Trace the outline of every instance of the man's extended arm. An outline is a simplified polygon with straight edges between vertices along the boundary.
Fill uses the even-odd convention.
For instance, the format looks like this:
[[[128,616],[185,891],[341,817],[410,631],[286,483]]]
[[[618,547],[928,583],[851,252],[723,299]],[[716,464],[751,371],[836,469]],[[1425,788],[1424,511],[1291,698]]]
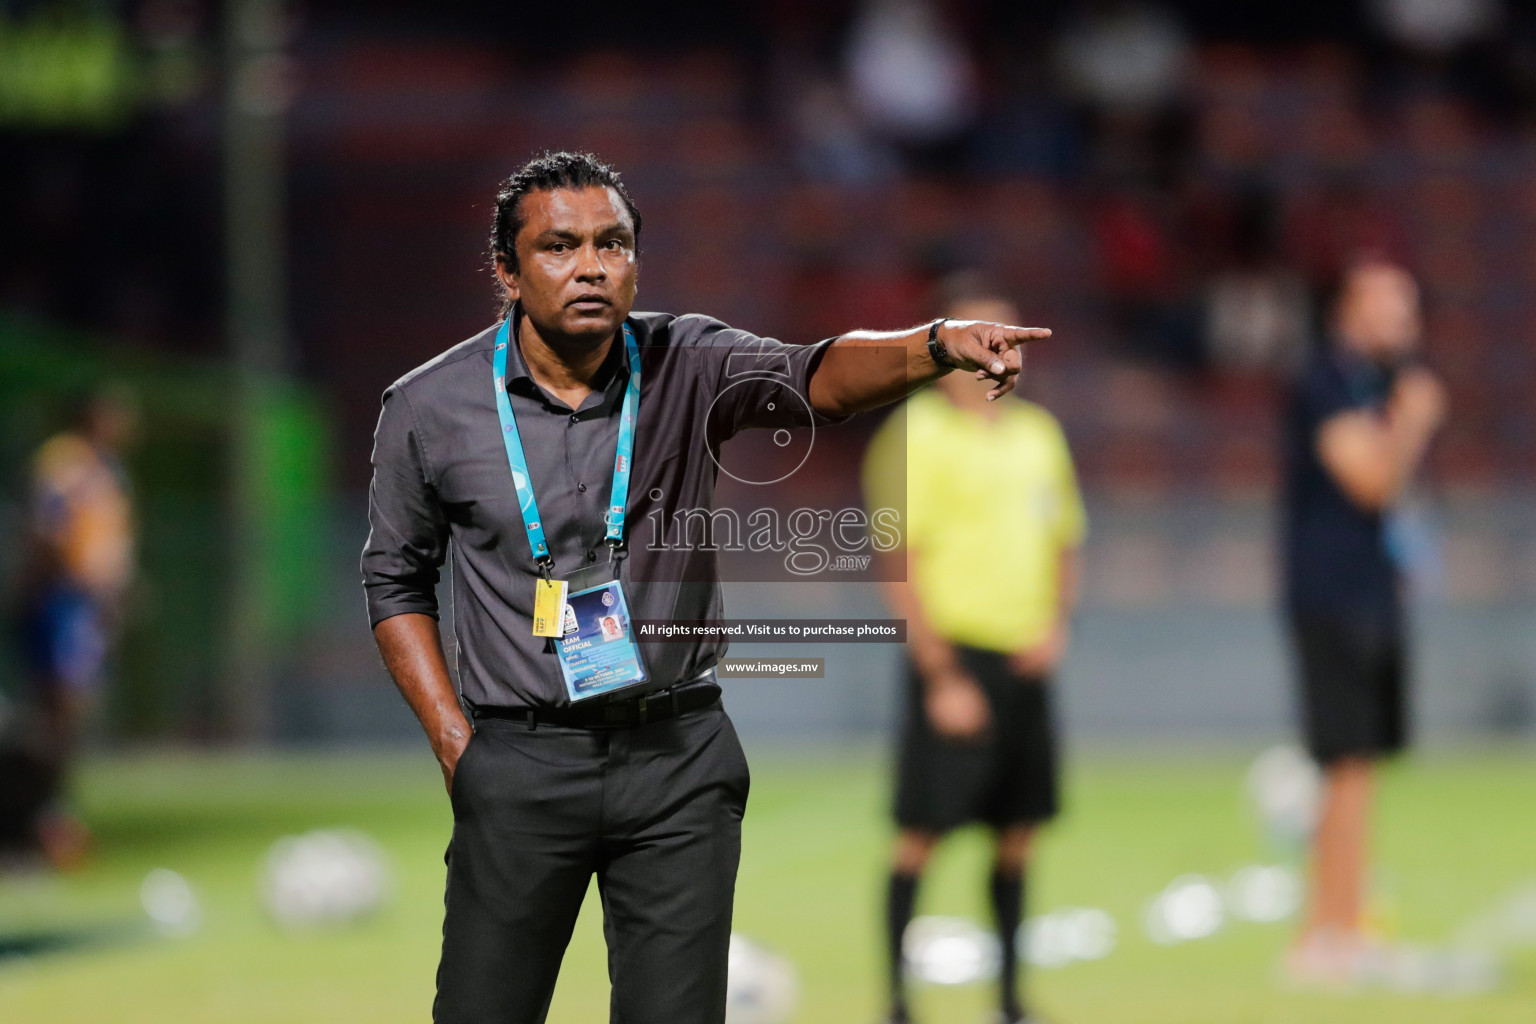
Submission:
[[[405,613],[383,619],[374,629],[375,638],[389,673],[424,729],[444,775],[445,784],[451,793],[456,765],[473,732],[460,704],[449,674],[441,643],[437,621],[427,614]]]
[[[815,411],[831,418],[869,410],[895,401],[949,371],[935,363],[928,350],[929,325],[895,332],[856,331],[843,335],[827,347],[810,381],[810,402]],[[1051,336],[1049,329],[1018,327],[978,321],[947,321],[939,327],[938,340],[957,369],[997,382],[987,395],[991,400],[1012,390],[1023,364],[1019,344]],[[877,358],[869,349],[901,351],[903,358]]]

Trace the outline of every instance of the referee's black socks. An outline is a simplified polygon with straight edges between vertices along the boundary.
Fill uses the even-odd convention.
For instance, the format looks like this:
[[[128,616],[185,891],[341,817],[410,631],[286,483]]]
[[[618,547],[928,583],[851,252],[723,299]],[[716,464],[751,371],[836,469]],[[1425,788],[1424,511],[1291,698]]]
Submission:
[[[994,870],[990,878],[989,893],[1001,951],[1001,961],[999,965],[1000,1003],[1004,1018],[1010,1022],[1024,1017],[1023,1003],[1019,996],[1018,959],[1020,948],[1017,937],[1024,914],[1026,886],[1024,872],[1014,873]],[[905,931],[913,916],[919,880],[919,875],[892,871],[887,884],[886,915],[890,1013],[888,1020],[894,1024],[904,1024],[909,1018],[906,996],[902,942]]]
[[[994,870],[990,880],[990,897],[998,934],[1001,957],[999,976],[1002,1012],[1006,1020],[1013,1021],[1023,1017],[1023,1006],[1019,997],[1018,970],[1019,943],[1017,937],[1024,910],[1025,890],[1025,877],[1022,871],[1018,874]]]
[[[904,933],[913,916],[919,875],[892,871],[888,882],[886,906],[887,946],[889,970],[890,1023],[904,1024],[908,1019],[904,973],[903,944]]]

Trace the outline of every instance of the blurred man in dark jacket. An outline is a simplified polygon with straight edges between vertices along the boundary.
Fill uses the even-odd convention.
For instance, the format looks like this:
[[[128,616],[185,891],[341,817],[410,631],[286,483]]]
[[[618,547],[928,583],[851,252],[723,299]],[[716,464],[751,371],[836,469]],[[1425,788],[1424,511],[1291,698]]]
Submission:
[[[1434,375],[1413,360],[1422,327],[1416,282],[1403,268],[1379,259],[1364,259],[1346,269],[1333,310],[1330,336],[1316,351],[1297,386],[1287,426],[1284,562],[1287,610],[1300,676],[1305,736],[1310,752],[1324,771],[1324,792],[1313,842],[1311,892],[1307,915],[1288,962],[1292,976],[1302,982],[1347,983],[1355,980],[1370,949],[1362,925],[1367,858],[1367,830],[1374,764],[1406,745],[1404,606],[1392,518],[1445,414],[1445,397]]]

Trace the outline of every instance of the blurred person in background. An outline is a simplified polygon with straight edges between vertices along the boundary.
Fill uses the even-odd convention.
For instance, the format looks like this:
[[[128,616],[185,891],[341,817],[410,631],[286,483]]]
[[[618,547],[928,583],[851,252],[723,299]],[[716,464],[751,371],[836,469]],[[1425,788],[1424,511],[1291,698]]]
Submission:
[[[1364,928],[1368,833],[1375,763],[1405,748],[1407,734],[1404,586],[1393,547],[1392,517],[1446,412],[1442,385],[1414,358],[1422,329],[1418,285],[1405,269],[1381,258],[1357,258],[1341,275],[1328,332],[1299,378],[1286,424],[1284,563],[1289,624],[1298,667],[1306,744],[1324,773],[1324,789],[1313,839],[1310,894],[1305,920],[1286,961],[1289,975],[1300,983],[1350,984],[1370,970],[1374,951]]]
[[[1017,933],[1025,912],[1026,870],[1034,837],[1058,811],[1058,754],[1050,682],[1066,651],[1086,521],[1067,444],[1057,420],[1042,407],[1023,400],[988,402],[967,376],[952,375],[908,400],[904,415],[890,418],[872,442],[864,469],[869,506],[907,508],[906,568],[887,589],[888,603],[908,623],[908,665],[895,794],[896,837],[887,891],[886,916],[890,1023],[910,1020],[903,975],[903,937],[913,915],[920,877],[941,837],[963,824],[982,822],[994,831],[994,857],[989,890],[1001,951],[1000,1019],[1008,1024],[1035,1020],[1020,997]],[[956,273],[941,285],[941,308],[948,319],[1014,322],[1018,309],[979,275]]]
[[[6,764],[0,788],[0,845],[38,848],[58,866],[71,866],[83,857],[90,835],[62,801],[68,768],[78,744],[82,718],[99,694],[122,618],[123,601],[135,574],[133,504],[122,456],[137,432],[137,407],[127,394],[105,391],[86,399],[70,428],[44,442],[32,459],[31,514],[20,604],[21,645],[27,669],[26,691],[18,695],[19,708],[0,742],[0,757]]]
[[[951,173],[965,155],[966,141],[978,110],[979,74],[963,38],[950,25],[942,6],[923,0],[866,0],[851,25],[846,56],[850,92],[853,104],[875,136],[889,142],[908,169],[920,175]]]

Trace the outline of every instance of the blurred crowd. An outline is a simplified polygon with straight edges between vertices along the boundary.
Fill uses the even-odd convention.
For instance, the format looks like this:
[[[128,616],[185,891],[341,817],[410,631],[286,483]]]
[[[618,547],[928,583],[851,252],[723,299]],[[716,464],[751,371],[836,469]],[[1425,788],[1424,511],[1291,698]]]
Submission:
[[[587,148],[620,168],[645,215],[639,309],[706,312],[748,330],[803,343],[856,327],[905,327],[932,316],[933,285],[957,267],[980,267],[1052,341],[1031,349],[1025,391],[1060,417],[1101,530],[1084,560],[1085,592],[1117,608],[1180,602],[1256,607],[1274,597],[1272,534],[1264,528],[1281,468],[1281,393],[1324,331],[1331,286],[1346,261],[1371,253],[1408,267],[1424,286],[1424,356],[1445,385],[1452,414],[1427,458],[1430,484],[1472,509],[1445,529],[1452,599],[1492,604],[1536,595],[1536,540],[1521,502],[1536,474],[1536,13],[1514,0],[1302,0],[1282,5],[1116,0],[857,0],[585,5],[578,32],[561,7],[466,0],[310,0],[272,5],[280,48],[243,92],[282,120],[288,308],[285,364],[329,413],[341,520],[364,487],[380,391],[402,371],[485,326],[497,312],[485,246],[495,182],[540,149]],[[13,395],[32,384],[17,324],[43,324],[103,340],[103,351],[166,354],[165,366],[227,358],[225,213],[243,197],[223,191],[226,7],[209,0],[0,0],[0,381]],[[172,448],[167,488],[210,493],[139,505],[146,577],[161,565],[161,621],[185,631],[137,670],[181,717],[210,720],[213,700],[187,700],[218,667],[224,456],[216,430],[226,397],[220,383],[189,385],[205,404],[159,421],[202,443],[195,460]],[[68,579],[12,552],[0,555],[0,575],[33,637],[70,636],[53,669],[29,661],[24,685],[49,696],[53,747],[30,758],[36,783],[0,796],[29,815],[52,807],[61,760],[119,629],[120,592],[68,602]],[[57,417],[6,410],[0,523],[35,525],[27,490],[80,444],[47,442]],[[285,538],[316,536],[355,557],[350,533],[315,529],[304,506]],[[373,666],[342,651],[307,672],[330,679]],[[875,424],[857,423],[828,444],[855,458]],[[358,636],[352,607],[336,601],[337,635]],[[61,848],[84,840],[59,814]],[[98,483],[119,474],[114,457],[91,470]],[[166,584],[177,571],[207,577],[199,586]],[[324,432],[281,434],[294,451]],[[854,479],[788,484],[851,489]],[[295,574],[319,577],[300,550]]]
[[[1529,252],[1536,214],[1536,17],[1500,0],[1300,2],[1268,14],[1211,3],[1066,2],[1036,5],[888,0],[824,4],[674,5],[659,15],[599,4],[583,21],[582,48],[572,53],[564,14],[461,1],[431,6],[318,0],[284,7],[286,50],[263,94],[287,112],[292,364],[336,403],[343,480],[360,486],[377,394],[394,370],[481,326],[492,314],[488,278],[477,278],[488,188],[510,166],[542,147],[588,147],[624,170],[647,215],[645,307],[703,310],[762,333],[809,341],[857,323],[883,327],[922,319],[930,282],[955,265],[985,265],[1060,342],[1040,352],[1036,376],[1082,446],[1089,487],[1158,492],[1194,487],[1240,494],[1267,490],[1274,480],[1273,388],[1310,344],[1326,285],[1346,255],[1366,249],[1405,261],[1427,281],[1430,349],[1462,414],[1435,455],[1439,480],[1478,489],[1530,478],[1536,415],[1520,397],[1536,386]],[[147,0],[109,5],[8,3],[0,15],[0,39],[17,48],[47,37],[64,61],[52,93],[20,72],[0,87],[0,216],[23,243],[0,251],[0,307],[181,352],[221,352],[218,11],[201,0]]]

